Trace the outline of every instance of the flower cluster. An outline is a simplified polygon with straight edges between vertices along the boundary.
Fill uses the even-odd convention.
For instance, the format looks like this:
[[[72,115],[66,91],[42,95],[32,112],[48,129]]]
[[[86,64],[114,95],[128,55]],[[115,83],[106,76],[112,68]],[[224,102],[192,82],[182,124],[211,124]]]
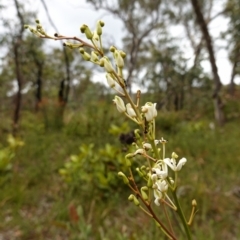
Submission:
[[[170,158],[166,158],[162,160],[158,160],[154,166],[151,170],[152,171],[151,178],[153,182],[153,187],[152,185],[155,200],[154,203],[159,206],[162,199],[166,196],[167,196],[167,191],[169,186],[174,186],[174,180],[169,177],[168,172],[168,167],[170,167],[176,174],[176,172],[181,170],[182,166],[187,162],[186,158],[182,158],[177,164],[176,160],[177,156],[175,152],[174,154],[173,152],[171,160]]]

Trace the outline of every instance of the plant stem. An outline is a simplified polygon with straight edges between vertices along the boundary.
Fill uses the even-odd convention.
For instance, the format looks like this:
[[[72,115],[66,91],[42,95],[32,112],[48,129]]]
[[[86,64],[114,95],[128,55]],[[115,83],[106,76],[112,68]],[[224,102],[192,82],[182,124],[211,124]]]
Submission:
[[[185,232],[187,236],[187,239],[189,240],[193,239],[191,238],[191,234],[189,228],[189,227],[186,220],[184,215],[180,204],[178,198],[176,194],[176,190],[175,188],[172,192],[173,197],[176,205],[177,207],[177,212],[182,222]]]

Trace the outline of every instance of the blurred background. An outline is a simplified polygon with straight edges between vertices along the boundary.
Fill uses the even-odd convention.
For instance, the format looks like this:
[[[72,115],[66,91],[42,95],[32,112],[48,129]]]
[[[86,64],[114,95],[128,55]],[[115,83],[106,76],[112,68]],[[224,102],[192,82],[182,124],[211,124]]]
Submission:
[[[168,140],[167,149],[167,157],[174,151],[180,156],[189,159],[179,177],[179,195],[185,212],[190,214],[192,198],[197,200],[199,209],[192,227],[194,239],[240,239],[239,223],[240,219],[240,156],[239,152],[240,124],[240,2],[236,0],[135,0],[131,1],[121,0],[98,1],[36,0],[0,0],[0,209],[0,240],[71,239],[107,239],[131,240],[164,239],[155,224],[135,206],[127,200],[130,191],[117,176],[117,171],[124,171],[123,157],[131,150],[132,132],[136,127],[117,112],[112,103],[115,93],[108,88],[103,70],[83,61],[78,51],[63,47],[63,42],[39,39],[24,28],[24,24],[35,25],[35,19],[39,19],[48,34],[58,33],[64,35],[84,38],[79,29],[82,24],[86,24],[93,30],[97,20],[102,19],[105,23],[103,30],[103,44],[106,50],[113,44],[127,53],[124,73],[128,88],[134,98],[137,90],[142,89],[141,106],[147,101],[157,102],[158,114],[156,121],[158,138],[163,137]],[[181,237],[181,230],[175,218],[177,231]],[[164,218],[159,210],[159,218]],[[140,161],[135,163],[138,168]]]

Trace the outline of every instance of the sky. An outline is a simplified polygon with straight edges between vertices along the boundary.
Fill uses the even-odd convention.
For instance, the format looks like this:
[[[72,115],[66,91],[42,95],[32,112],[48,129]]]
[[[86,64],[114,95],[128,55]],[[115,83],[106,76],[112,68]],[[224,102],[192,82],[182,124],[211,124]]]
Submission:
[[[60,34],[72,36],[82,36],[79,29],[82,24],[87,24],[93,30],[98,19],[102,19],[105,23],[104,30],[103,28],[104,33],[103,37],[110,40],[115,43],[116,47],[122,48],[121,38],[123,37],[123,26],[120,21],[102,10],[93,10],[92,7],[83,0],[45,0],[50,15]],[[227,20],[219,16],[209,27],[212,35],[218,49],[216,53],[217,64],[221,80],[223,84],[228,84],[230,80],[231,70],[231,66],[228,60],[228,56],[226,50],[220,48],[224,46],[224,42],[216,39],[220,31],[227,29]],[[40,0],[29,0],[29,9],[37,11],[38,18],[49,34],[50,33],[54,34],[55,30],[51,26],[47,18],[46,13]],[[172,35],[180,38],[179,43],[190,62],[192,61],[194,56],[189,44],[186,40],[184,28],[178,27],[174,27],[172,31]],[[102,74],[95,72],[94,81],[99,81],[103,83],[106,81]],[[211,72],[211,68],[208,59],[201,64],[207,72]],[[47,39],[49,46],[55,46],[62,44]],[[236,83],[240,84],[240,80],[236,79]],[[215,13],[219,11],[219,9],[214,9]]]

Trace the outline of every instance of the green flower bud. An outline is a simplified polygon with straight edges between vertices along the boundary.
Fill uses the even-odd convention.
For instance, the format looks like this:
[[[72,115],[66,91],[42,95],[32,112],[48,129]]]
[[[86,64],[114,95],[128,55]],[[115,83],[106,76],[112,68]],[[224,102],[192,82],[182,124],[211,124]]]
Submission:
[[[136,170],[138,173],[140,177],[144,177],[144,175],[139,168],[136,168]]]
[[[100,20],[97,22],[97,28],[96,29],[97,33],[99,36],[102,35],[102,27],[104,26],[104,22]]]
[[[82,48],[80,48],[79,51],[81,54],[84,54],[85,50]]]
[[[95,51],[92,51],[91,54],[91,60],[95,62],[98,62],[99,58]]]
[[[197,202],[194,198],[192,201],[192,206],[196,207],[197,206]]]
[[[119,52],[122,58],[125,58],[126,57],[126,53],[121,50]]]
[[[148,177],[147,187],[150,188],[153,186],[153,182],[151,176]]]
[[[172,154],[172,158],[175,159],[179,158],[178,157],[178,156],[174,151]]]
[[[82,25],[80,28],[81,33],[84,33],[86,28],[86,25]]]
[[[141,190],[141,194],[143,198],[145,201],[148,200],[148,194],[144,191],[148,191],[148,189],[145,185],[145,187],[142,187]]]
[[[134,197],[134,195],[132,193],[128,198],[129,201],[133,201]]]
[[[119,52],[120,51],[115,51],[114,54],[116,64],[119,68],[123,68],[124,66],[124,62],[122,57]]]
[[[80,29],[83,34],[84,32],[86,36],[88,40],[89,38],[91,40],[93,38],[93,34],[87,25],[83,24],[85,25],[82,25],[82,27]]]
[[[133,201],[136,206],[139,206],[140,204],[140,203],[136,197],[134,195]]]
[[[73,49],[73,46],[71,42],[65,42],[64,41],[63,46],[70,47],[68,48]]]
[[[115,72],[114,71],[114,67],[113,69],[112,65],[107,57],[104,57],[102,58],[104,63],[104,67],[106,71],[106,72],[111,73]]]
[[[114,53],[116,49],[114,46],[111,46],[109,49],[110,51]]]
[[[142,165],[144,166],[140,166],[142,167],[140,168],[142,173],[143,173],[145,177],[147,174],[146,170],[146,166]]]
[[[100,67],[104,67],[104,61],[102,57],[99,61],[99,65]]]
[[[125,184],[129,184],[129,181],[125,174],[122,172],[118,172],[118,176],[122,178]]]
[[[81,54],[84,60],[89,61],[90,61],[91,57],[87,52],[84,52],[86,51],[82,48],[80,48],[79,51]]]

